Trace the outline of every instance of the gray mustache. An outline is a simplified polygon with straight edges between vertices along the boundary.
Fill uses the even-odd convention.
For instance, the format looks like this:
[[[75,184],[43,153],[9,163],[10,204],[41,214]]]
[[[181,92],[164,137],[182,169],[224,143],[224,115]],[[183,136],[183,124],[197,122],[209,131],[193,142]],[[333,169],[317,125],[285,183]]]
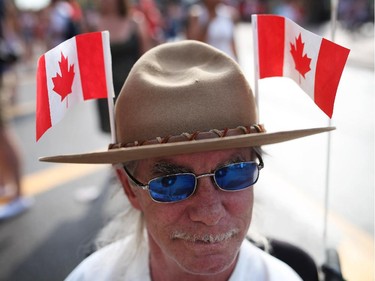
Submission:
[[[219,234],[206,234],[202,235],[185,233],[186,232],[175,231],[171,236],[172,239],[181,239],[190,242],[197,242],[212,243],[216,243],[225,241],[231,238],[239,232],[239,230],[237,229],[232,229],[225,233]]]

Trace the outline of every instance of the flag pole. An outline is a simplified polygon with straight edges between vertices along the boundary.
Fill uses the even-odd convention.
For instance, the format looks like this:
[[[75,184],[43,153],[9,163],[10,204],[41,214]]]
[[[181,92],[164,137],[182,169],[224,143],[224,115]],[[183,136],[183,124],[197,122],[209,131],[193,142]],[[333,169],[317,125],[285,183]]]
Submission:
[[[111,135],[111,139],[112,143],[116,143],[116,133],[115,129],[114,110],[114,99],[115,95],[114,91],[112,73],[112,67],[111,52],[109,46],[109,36],[110,36],[108,31],[104,31],[102,34],[106,37],[103,41],[104,43],[105,45],[103,49],[104,51],[104,55],[106,58],[110,58],[109,62],[111,63],[105,63],[106,72],[105,70],[106,75],[107,87],[107,93],[108,93],[107,97],[109,116]],[[106,41],[108,44],[105,43]]]
[[[253,44],[254,64],[254,92],[256,105],[258,112],[258,119],[260,115],[259,102],[259,88],[258,84],[259,78],[259,60],[258,51],[259,53],[258,46],[258,40],[257,29],[258,31],[257,22],[257,17],[254,13],[251,18],[252,25],[253,39]]]
[[[112,92],[109,92],[110,95],[108,95],[108,102],[109,116],[111,135],[111,139],[112,143],[116,143],[116,135],[114,117],[114,91],[112,86]]]
[[[331,132],[328,132],[327,141],[327,148],[326,167],[325,190],[325,194],[324,199],[325,197],[324,208],[324,218],[323,239],[323,245],[325,252],[328,248],[327,236],[328,224],[329,199],[330,182],[330,178],[331,156]],[[337,21],[338,8],[339,0],[331,0],[331,21],[330,19],[331,27],[331,42],[335,42],[336,29]],[[332,121],[330,117],[328,120],[328,126],[331,127],[332,125]]]

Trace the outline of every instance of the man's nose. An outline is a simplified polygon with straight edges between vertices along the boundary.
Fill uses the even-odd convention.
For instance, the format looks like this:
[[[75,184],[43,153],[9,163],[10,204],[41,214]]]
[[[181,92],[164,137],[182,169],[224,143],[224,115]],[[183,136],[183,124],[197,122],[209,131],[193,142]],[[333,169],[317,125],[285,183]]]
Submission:
[[[208,176],[199,178],[197,184],[197,188],[194,195],[189,199],[191,203],[188,210],[189,218],[193,221],[197,222],[201,222],[207,225],[216,225],[225,215],[225,208],[222,201],[221,190],[219,190],[213,182],[212,177]]]

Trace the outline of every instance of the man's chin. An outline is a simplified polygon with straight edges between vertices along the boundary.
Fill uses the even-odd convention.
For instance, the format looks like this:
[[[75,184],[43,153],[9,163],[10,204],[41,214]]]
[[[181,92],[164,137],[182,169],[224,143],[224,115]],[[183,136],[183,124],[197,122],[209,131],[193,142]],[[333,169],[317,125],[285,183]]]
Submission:
[[[227,249],[221,245],[212,244],[208,245],[200,245],[203,243],[198,243],[199,245],[194,246],[194,255],[191,255],[189,258],[185,259],[179,263],[180,267],[186,272],[190,274],[197,275],[211,275],[217,275],[226,273],[230,275],[234,268],[238,255],[238,251],[232,254],[228,253],[228,249]]]

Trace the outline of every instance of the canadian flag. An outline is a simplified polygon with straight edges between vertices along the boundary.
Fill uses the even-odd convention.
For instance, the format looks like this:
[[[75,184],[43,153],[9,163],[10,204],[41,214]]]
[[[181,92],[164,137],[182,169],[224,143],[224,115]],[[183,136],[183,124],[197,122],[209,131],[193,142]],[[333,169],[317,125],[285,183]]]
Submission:
[[[64,116],[67,110],[77,103],[85,100],[101,98],[106,98],[113,93],[111,62],[111,56],[109,44],[109,31],[95,32],[78,35],[62,43],[41,56],[38,61],[37,72],[37,91],[36,114],[36,139],[39,140],[46,130],[58,123]]]
[[[276,76],[288,77],[292,79],[311,97],[321,110],[331,118],[332,117],[335,98],[340,78],[349,54],[349,49],[343,47],[304,29],[289,19],[280,16],[270,15],[252,15],[252,22],[254,26],[256,44],[255,47],[258,54],[259,79]]]

